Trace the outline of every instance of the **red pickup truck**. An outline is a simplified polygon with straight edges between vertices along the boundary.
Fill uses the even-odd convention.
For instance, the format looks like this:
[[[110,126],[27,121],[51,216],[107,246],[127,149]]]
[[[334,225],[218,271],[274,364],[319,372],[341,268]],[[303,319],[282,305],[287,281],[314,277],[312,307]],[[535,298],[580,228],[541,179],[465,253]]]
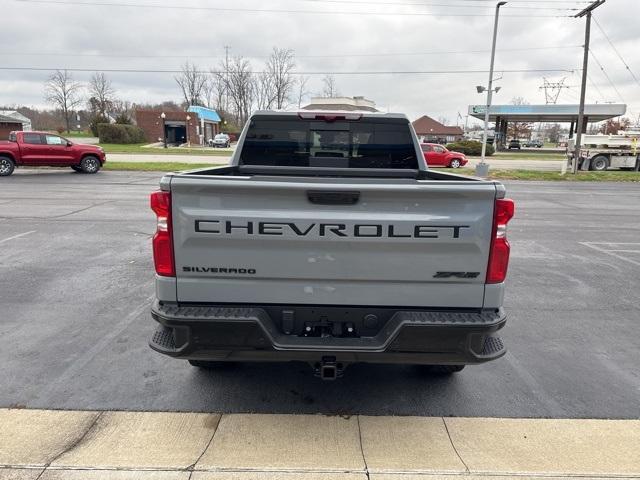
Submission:
[[[10,133],[8,141],[0,141],[0,176],[10,176],[17,166],[61,166],[70,167],[77,172],[86,173],[97,173],[107,160],[104,150],[100,147],[92,145],[76,144],[58,135],[45,132],[28,132],[18,131]]]

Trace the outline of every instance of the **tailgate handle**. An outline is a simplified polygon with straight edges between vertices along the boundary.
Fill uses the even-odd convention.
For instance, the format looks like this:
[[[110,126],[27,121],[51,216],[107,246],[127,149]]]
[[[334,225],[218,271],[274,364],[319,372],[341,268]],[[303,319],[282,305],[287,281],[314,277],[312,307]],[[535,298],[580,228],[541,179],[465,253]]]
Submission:
[[[307,191],[307,195],[310,202],[319,205],[354,205],[359,201],[360,195],[360,191]]]

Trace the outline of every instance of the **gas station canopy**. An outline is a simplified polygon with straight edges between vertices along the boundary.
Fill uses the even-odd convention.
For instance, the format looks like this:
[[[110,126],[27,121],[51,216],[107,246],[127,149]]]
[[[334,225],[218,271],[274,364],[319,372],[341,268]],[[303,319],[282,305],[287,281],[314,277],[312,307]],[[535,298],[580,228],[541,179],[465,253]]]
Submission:
[[[494,122],[499,119],[509,122],[559,122],[577,122],[579,108],[579,104],[563,105],[551,105],[491,105],[489,111],[489,121]],[[584,116],[587,122],[599,122],[626,114],[626,104],[585,104]],[[486,105],[469,105],[468,114],[473,117],[484,120]]]

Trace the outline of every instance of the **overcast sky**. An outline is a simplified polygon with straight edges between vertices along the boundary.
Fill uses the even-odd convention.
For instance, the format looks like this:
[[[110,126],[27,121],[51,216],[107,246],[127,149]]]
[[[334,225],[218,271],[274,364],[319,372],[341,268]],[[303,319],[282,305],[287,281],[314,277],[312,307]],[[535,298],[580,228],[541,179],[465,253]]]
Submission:
[[[376,102],[380,109],[407,113],[413,120],[423,114],[447,118],[451,124],[462,123],[457,114],[465,115],[469,104],[484,103],[484,97],[476,93],[474,85],[486,85],[488,73],[341,74],[337,72],[488,71],[495,2],[483,0],[245,0],[226,1],[210,0],[0,0],[3,22],[0,67],[74,68],[105,71],[122,99],[135,102],[180,101],[180,93],[171,73],[115,73],[108,69],[175,70],[187,59],[206,69],[217,66],[224,57],[224,45],[230,46],[230,54],[248,57],[258,72],[273,46],[294,49],[298,72],[335,72],[338,88],[343,95],[362,95]],[[585,1],[513,0],[501,9],[496,60],[497,85],[502,87],[493,103],[509,103],[513,97],[521,97],[533,104],[544,103],[543,76],[554,82],[567,77],[557,103],[578,103],[585,20],[552,17],[577,13],[563,8],[584,8]],[[627,114],[636,120],[640,114],[640,87],[594,22],[591,45],[596,58],[604,67],[609,80],[591,56],[586,101],[628,103]],[[640,0],[609,0],[593,14],[633,73],[640,79]],[[38,71],[0,70],[0,105],[23,105],[44,107],[43,84],[50,72]],[[313,94],[320,91],[323,74],[311,75],[308,88]],[[86,82],[91,72],[73,72],[75,79]],[[559,71],[500,72],[504,70],[565,70]],[[169,8],[178,6],[193,7],[189,9]]]

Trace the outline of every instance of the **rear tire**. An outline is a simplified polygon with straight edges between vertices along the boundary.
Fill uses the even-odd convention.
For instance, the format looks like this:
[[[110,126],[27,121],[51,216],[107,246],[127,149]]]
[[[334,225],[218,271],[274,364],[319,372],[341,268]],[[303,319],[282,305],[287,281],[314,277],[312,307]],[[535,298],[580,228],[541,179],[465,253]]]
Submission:
[[[99,171],[101,166],[100,162],[98,158],[94,156],[86,156],[81,160],[80,164],[80,168],[83,173],[91,174],[95,174]]]
[[[451,375],[458,372],[462,371],[465,367],[465,365],[426,365],[426,371],[431,374],[440,375]]]
[[[4,156],[0,156],[0,176],[10,176],[14,172],[15,168],[15,162],[11,158]]]
[[[590,165],[590,169],[594,171],[604,171],[607,169],[608,165],[608,161],[607,157],[602,155],[599,155],[591,159]]]

